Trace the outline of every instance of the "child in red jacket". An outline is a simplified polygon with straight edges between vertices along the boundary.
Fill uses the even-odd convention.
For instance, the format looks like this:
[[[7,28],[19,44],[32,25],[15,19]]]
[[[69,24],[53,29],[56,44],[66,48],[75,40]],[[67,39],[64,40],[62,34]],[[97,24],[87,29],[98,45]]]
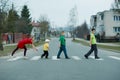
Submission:
[[[12,53],[12,57],[18,49],[24,49],[24,56],[25,58],[26,54],[27,49],[25,45],[27,44],[31,44],[33,48],[33,49],[37,51],[37,50],[34,45],[33,42],[33,37],[28,34],[27,37],[28,38],[25,38],[19,41],[16,48],[15,49]]]

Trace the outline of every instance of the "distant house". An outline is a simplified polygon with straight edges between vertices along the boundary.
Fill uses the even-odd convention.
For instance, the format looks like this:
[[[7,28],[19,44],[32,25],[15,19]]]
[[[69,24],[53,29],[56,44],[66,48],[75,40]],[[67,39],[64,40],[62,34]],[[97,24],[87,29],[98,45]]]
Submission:
[[[35,42],[39,41],[40,39],[40,30],[39,23],[35,23],[34,21],[31,23],[33,27],[31,33],[32,36],[34,36]]]
[[[92,15],[90,20],[91,26],[95,28],[96,29],[96,33],[101,37],[99,38],[115,38],[115,37],[119,32],[120,34],[120,13],[115,10],[111,9],[112,10],[106,10],[102,12],[98,12],[96,15]]]

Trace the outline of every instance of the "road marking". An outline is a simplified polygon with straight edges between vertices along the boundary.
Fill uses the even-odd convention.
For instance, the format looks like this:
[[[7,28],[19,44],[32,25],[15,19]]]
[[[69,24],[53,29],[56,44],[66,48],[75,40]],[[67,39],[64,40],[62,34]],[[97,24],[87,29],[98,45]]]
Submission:
[[[75,60],[82,60],[77,56],[73,56],[71,57]]]
[[[0,59],[7,59],[11,56],[3,56],[5,57],[0,57]]]
[[[6,60],[9,61],[15,61],[20,59],[24,57],[23,56],[19,56],[17,57]]]
[[[101,58],[99,59],[95,59],[95,57],[94,56],[90,56],[90,58],[97,60],[105,60]]]
[[[90,58],[95,59],[94,56],[89,56]]]
[[[56,56],[52,56],[52,60],[61,60],[56,58],[58,57]]]
[[[38,56],[35,56],[30,59],[31,60],[38,60],[42,57]]]
[[[108,56],[113,59],[120,60],[120,58],[118,57],[112,56]]]

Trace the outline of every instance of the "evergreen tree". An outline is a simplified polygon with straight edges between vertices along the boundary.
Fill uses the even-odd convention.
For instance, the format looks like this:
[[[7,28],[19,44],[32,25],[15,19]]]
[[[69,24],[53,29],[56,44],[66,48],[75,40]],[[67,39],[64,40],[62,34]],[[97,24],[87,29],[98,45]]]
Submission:
[[[16,10],[14,9],[14,5],[12,3],[12,9],[9,10],[7,21],[7,25],[5,29],[5,32],[12,32],[13,34],[13,44],[15,42],[14,35],[15,32],[17,32],[16,28],[17,29],[16,25],[17,26],[16,22],[19,20],[19,15],[18,15]]]
[[[30,13],[28,8],[27,5],[24,5],[22,10],[21,13],[21,18],[25,20],[28,24],[31,22]]]
[[[21,20],[20,24],[22,21],[21,27],[20,25],[21,29],[20,27],[20,32],[26,33],[30,33],[32,28],[32,26],[30,24],[31,21],[29,9],[28,9],[27,5],[24,5],[22,10],[21,13],[21,17],[20,22]]]
[[[18,16],[17,11],[14,10],[14,5],[10,11],[9,9],[9,12],[7,20],[7,26],[6,31],[9,32],[14,32],[12,33],[16,32],[16,25],[17,27],[16,22],[17,21],[19,20],[19,14]]]
[[[89,31],[88,26],[86,22],[83,23],[83,24],[79,26],[75,29],[76,35],[77,37],[81,38],[85,38],[86,40],[87,36],[88,34],[89,36]]]

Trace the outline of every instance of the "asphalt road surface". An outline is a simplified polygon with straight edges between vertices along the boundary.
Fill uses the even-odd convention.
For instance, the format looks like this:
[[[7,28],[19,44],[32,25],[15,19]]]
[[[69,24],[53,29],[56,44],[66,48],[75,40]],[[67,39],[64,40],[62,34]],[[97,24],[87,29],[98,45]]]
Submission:
[[[56,59],[56,55],[57,55],[59,49],[58,45],[59,43],[58,38],[53,38],[50,42],[49,59],[40,59],[40,55],[44,52],[42,50],[42,46],[41,46],[38,47],[39,51],[37,52],[36,52],[31,49],[28,51],[27,52],[28,59],[23,59],[23,52],[17,53],[14,56],[16,57],[12,58],[8,57],[10,56],[2,57],[0,59],[0,80],[120,80],[120,53],[117,53],[100,49],[98,50],[99,52],[99,57],[102,57],[98,60],[94,59],[94,53],[87,59],[84,58],[84,54],[88,52],[90,48],[89,46],[84,46],[78,43],[74,43],[70,40],[72,39],[67,39],[67,47],[68,57],[69,55],[70,59],[65,59],[64,54],[61,54],[61,59]]]

